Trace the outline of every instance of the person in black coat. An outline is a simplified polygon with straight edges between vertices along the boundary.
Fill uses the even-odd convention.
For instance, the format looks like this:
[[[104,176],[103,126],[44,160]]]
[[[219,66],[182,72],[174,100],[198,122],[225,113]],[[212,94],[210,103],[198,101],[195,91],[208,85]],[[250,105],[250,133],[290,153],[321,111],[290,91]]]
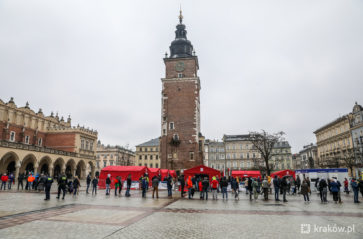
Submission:
[[[64,199],[66,192],[66,187],[68,183],[67,178],[64,173],[59,177],[58,182],[58,194],[57,199],[61,198],[60,197],[61,189],[63,193],[63,195],[62,199]]]
[[[91,182],[91,173],[89,173],[86,180],[87,187],[86,188],[86,194],[89,194],[89,190],[88,192]]]
[[[44,181],[45,192],[46,198],[43,200],[50,200],[50,194],[51,186],[53,182],[53,178],[49,176],[47,176],[45,182]]]
[[[273,180],[273,183],[275,195],[275,201],[281,201],[279,200],[280,186],[280,182],[281,184],[280,180],[276,174]]]
[[[281,187],[283,194],[283,202],[288,202],[286,199],[286,191],[288,190],[288,186],[287,177],[283,177],[280,184],[281,186]]]
[[[204,195],[207,201],[208,199],[208,195],[209,185],[209,181],[207,177],[206,176],[202,182],[202,198],[204,201]]]
[[[181,174],[179,178],[179,180],[181,187],[181,197],[184,197],[184,191],[185,183],[184,174]]]
[[[247,190],[249,191],[250,199],[251,201],[252,199],[252,193],[253,195],[252,191],[253,189],[252,184],[252,180],[250,176],[248,179],[248,185]]]
[[[92,196],[94,192],[96,195],[97,193],[97,191],[98,179],[99,178],[95,177],[94,178],[92,181],[92,187],[93,185],[92,192]]]

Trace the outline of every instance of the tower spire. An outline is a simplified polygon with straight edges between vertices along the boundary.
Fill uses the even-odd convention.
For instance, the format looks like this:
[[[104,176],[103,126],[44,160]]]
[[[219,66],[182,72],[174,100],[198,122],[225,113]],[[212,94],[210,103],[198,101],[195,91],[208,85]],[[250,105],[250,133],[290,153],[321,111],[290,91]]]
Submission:
[[[180,5],[180,9],[179,20],[180,24],[182,24],[183,17],[182,13],[181,4]]]

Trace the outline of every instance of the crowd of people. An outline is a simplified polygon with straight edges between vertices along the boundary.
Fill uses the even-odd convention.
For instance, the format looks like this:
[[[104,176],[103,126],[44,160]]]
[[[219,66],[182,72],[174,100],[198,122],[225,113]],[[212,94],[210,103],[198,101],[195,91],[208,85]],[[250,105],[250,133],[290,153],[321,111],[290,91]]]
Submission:
[[[341,192],[341,186],[346,194],[350,194],[350,187],[353,192],[354,203],[360,203],[359,198],[359,191],[363,195],[363,180],[357,180],[353,178],[349,181],[346,177],[343,184],[335,177],[331,178],[317,178],[312,182],[308,177],[301,179],[298,175],[296,178],[289,176],[285,176],[280,179],[277,175],[273,178],[269,177],[256,178],[250,177],[243,178],[237,177],[223,177],[219,178],[215,176],[210,180],[206,177],[200,175],[194,176],[189,176],[185,178],[183,174],[178,177],[173,177],[169,174],[162,179],[160,175],[153,176],[150,183],[148,174],[145,174],[139,178],[139,188],[142,192],[142,197],[145,198],[150,185],[152,188],[152,198],[159,198],[159,188],[160,182],[165,183],[169,198],[172,197],[173,190],[181,190],[181,198],[185,197],[186,190],[188,199],[193,199],[198,191],[200,200],[208,200],[208,193],[212,193],[212,199],[217,201],[219,193],[222,193],[222,200],[228,200],[228,187],[230,185],[234,199],[239,200],[240,186],[242,184],[251,201],[257,200],[260,195],[263,195],[263,200],[269,200],[269,195],[274,189],[274,197],[275,201],[280,201],[280,195],[282,195],[282,201],[287,203],[286,194],[295,195],[299,194],[303,196],[305,202],[309,204],[312,191],[312,183],[314,183],[315,189],[321,199],[321,203],[327,203],[327,198],[328,192],[331,194],[335,203],[342,203]],[[19,174],[17,181],[17,190],[24,190],[24,180],[25,182],[25,190],[45,191],[45,200],[50,200],[50,190],[53,183],[53,178],[46,174],[34,174],[30,172],[26,174]],[[76,176],[73,178],[63,173],[56,177],[58,188],[57,200],[62,195],[63,200],[68,192],[74,196],[78,195],[81,184],[80,179]],[[130,191],[132,184],[132,178],[130,173],[124,182],[120,176],[113,178],[109,174],[105,181],[105,192],[107,196],[111,194],[111,185],[114,185],[114,196],[121,196],[124,183],[126,186],[125,197],[131,197]],[[14,176],[11,172],[8,176],[7,174],[0,175],[1,181],[1,186],[0,190],[10,190],[16,181]],[[86,194],[89,194],[90,187],[92,186],[92,195],[96,195],[99,182],[99,178],[96,176],[92,177],[90,173],[86,179]]]

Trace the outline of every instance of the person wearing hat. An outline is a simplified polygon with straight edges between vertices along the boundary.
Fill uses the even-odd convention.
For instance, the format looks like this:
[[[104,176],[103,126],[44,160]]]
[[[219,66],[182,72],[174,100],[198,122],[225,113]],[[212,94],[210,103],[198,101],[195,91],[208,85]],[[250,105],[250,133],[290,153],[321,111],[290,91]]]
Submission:
[[[63,196],[62,199],[64,199],[66,192],[66,188],[67,184],[68,184],[66,175],[63,172],[62,174],[58,179],[58,194],[57,199],[61,198],[60,197],[61,190],[63,192]]]

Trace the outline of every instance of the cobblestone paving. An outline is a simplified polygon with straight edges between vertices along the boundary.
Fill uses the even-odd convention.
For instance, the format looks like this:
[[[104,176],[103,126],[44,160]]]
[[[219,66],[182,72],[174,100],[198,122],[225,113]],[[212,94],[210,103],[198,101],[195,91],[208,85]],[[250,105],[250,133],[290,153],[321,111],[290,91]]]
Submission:
[[[174,195],[175,199],[167,199],[165,191],[161,192],[161,198],[152,200],[150,192],[144,200],[139,191],[132,191],[132,198],[109,196],[105,196],[103,189],[96,196],[86,195],[84,191],[77,196],[67,195],[65,200],[57,200],[52,193],[50,201],[43,201],[44,195],[39,193],[0,192],[0,238],[85,238],[89,239],[96,238],[243,238],[343,238],[363,238],[363,205],[354,204],[351,195],[343,196],[344,204],[335,204],[331,202],[327,204],[321,204],[317,195],[312,195],[312,202],[306,205],[301,196],[288,196],[289,203],[276,203],[272,200],[265,202],[260,199],[250,202],[245,194],[241,194],[239,202],[231,198],[231,194],[229,200],[211,200],[207,201],[180,199],[178,193]],[[350,233],[318,232],[314,231],[317,226],[354,226],[354,232]],[[302,224],[309,224],[311,231],[306,234],[301,233]]]

